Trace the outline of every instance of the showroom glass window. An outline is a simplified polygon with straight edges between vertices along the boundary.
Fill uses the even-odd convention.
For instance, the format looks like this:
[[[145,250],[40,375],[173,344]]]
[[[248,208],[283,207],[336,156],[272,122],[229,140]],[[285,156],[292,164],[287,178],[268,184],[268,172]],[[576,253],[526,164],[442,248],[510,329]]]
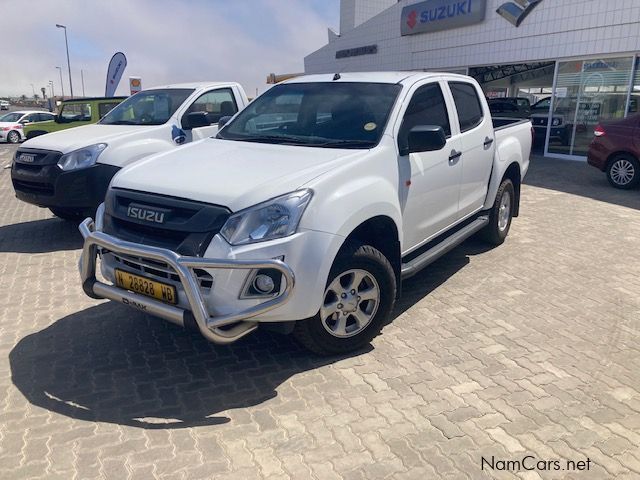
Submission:
[[[586,156],[589,144],[593,137],[593,129],[601,121],[625,117],[634,57],[616,57],[614,58],[601,58],[563,62],[559,62],[551,124],[549,128],[549,153],[582,157]]]

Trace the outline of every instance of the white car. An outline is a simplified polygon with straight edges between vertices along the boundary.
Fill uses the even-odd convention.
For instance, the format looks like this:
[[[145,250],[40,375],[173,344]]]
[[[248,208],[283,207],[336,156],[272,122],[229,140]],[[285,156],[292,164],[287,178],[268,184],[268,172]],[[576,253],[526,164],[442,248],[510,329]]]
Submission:
[[[0,142],[18,143],[26,139],[23,130],[23,126],[29,124],[54,120],[55,115],[51,113],[42,111],[14,111],[0,116]]]
[[[519,209],[520,184],[528,169],[532,138],[531,121],[523,119],[493,119],[479,83],[469,77],[445,73],[369,72],[302,76],[274,86],[240,112],[215,137],[148,158],[117,173],[94,220],[88,218],[79,226],[85,240],[80,266],[83,290],[93,298],[108,298],[181,325],[194,327],[211,342],[232,343],[263,324],[277,324],[282,331],[290,331],[305,346],[318,354],[337,354],[360,348],[378,334],[389,319],[403,279],[411,276],[476,232],[494,246],[503,242]],[[95,277],[98,266],[107,281]]]
[[[10,105],[10,103],[9,102],[5,100],[1,100],[0,103],[0,110],[8,110]]]
[[[205,82],[169,85],[144,90],[130,97],[105,114],[98,123],[50,133],[29,139],[17,150],[11,172],[13,185],[17,199],[39,206],[48,208],[58,217],[78,221],[94,214],[98,205],[102,202],[111,178],[122,168],[147,156],[177,148],[193,141],[216,135],[220,118],[232,116],[248,104],[247,96],[240,84],[227,82]]]

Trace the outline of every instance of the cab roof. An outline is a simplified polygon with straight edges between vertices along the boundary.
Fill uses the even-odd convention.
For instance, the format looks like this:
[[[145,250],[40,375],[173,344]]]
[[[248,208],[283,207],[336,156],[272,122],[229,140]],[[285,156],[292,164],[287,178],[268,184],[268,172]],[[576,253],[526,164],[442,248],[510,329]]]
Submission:
[[[192,82],[188,83],[177,83],[165,85],[156,86],[148,88],[142,90],[168,89],[184,89],[188,88],[192,89],[213,88],[221,86],[227,86],[236,84],[236,82]]]
[[[316,74],[300,76],[281,82],[282,83],[301,83],[324,82],[349,82],[372,83],[385,83],[394,84],[414,81],[445,76],[452,78],[468,79],[470,77],[446,72],[418,72],[406,71],[388,72],[340,72],[325,74]],[[336,74],[340,77],[334,80]]]

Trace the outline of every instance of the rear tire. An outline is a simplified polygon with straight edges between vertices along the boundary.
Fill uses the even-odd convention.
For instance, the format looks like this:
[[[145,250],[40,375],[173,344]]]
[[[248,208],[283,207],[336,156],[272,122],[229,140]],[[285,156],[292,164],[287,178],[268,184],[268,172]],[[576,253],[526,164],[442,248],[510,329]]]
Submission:
[[[496,246],[502,244],[505,240],[509,231],[515,207],[515,189],[513,183],[510,179],[505,179],[499,186],[493,206],[490,211],[489,220],[488,224],[480,233],[481,238],[487,242]]]
[[[297,341],[309,350],[320,355],[330,355],[341,354],[360,349],[378,335],[388,320],[395,302],[397,285],[394,271],[388,259],[374,247],[356,242],[351,242],[345,246],[334,262],[329,275],[321,309],[314,317],[296,322],[293,334]]]
[[[609,163],[606,172],[608,181],[613,187],[626,190],[635,188],[640,182],[640,163],[636,158],[629,154],[617,154]]]
[[[21,136],[17,131],[13,130],[8,133],[7,137],[7,141],[12,144],[14,144],[19,143],[21,139]]]
[[[70,221],[79,222],[92,215],[92,213],[87,209],[73,209],[65,208],[49,207],[50,211],[56,216],[62,219]]]

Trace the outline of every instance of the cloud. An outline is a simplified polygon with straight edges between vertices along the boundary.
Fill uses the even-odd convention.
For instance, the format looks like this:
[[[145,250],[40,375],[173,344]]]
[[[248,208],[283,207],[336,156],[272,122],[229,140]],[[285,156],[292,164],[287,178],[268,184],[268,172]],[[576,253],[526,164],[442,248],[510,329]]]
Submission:
[[[82,93],[80,69],[84,70],[85,90],[86,95],[103,95],[107,64],[114,52],[122,51],[127,55],[128,65],[116,94],[128,94],[127,78],[131,75],[143,77],[143,87],[180,82],[211,80],[238,80],[251,95],[266,88],[265,81],[268,73],[303,72],[303,57],[326,43],[326,28],[338,22],[338,0],[327,0],[320,3],[316,0],[295,1],[271,0],[188,0],[113,0],[103,1],[71,0],[34,0],[29,3],[29,10],[38,14],[25,16],[25,2],[5,2],[2,8],[3,18],[17,20],[3,24],[3,37],[13,39],[0,50],[0,95],[31,95],[31,82],[37,91],[50,80],[54,80],[56,93],[60,95],[60,78],[56,66],[63,66],[65,94],[70,94],[63,31],[54,27],[57,22],[68,26],[73,86],[76,96]]]

